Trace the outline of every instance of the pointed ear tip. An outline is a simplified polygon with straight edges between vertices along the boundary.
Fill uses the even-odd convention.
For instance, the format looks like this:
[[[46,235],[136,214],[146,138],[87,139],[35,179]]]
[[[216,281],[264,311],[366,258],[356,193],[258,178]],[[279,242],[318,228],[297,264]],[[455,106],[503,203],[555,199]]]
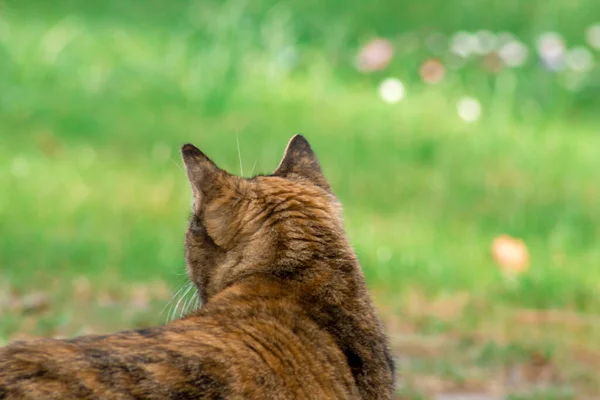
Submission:
[[[196,147],[189,143],[187,143],[182,146],[181,151],[183,157],[193,157],[202,154],[200,150]]]
[[[308,142],[308,141],[305,136],[299,133],[297,134],[296,134],[289,140],[294,141],[301,141]]]
[[[303,148],[311,148],[310,144],[304,135],[300,134],[295,134],[290,140],[288,144],[289,148],[293,147],[298,148],[298,147]]]

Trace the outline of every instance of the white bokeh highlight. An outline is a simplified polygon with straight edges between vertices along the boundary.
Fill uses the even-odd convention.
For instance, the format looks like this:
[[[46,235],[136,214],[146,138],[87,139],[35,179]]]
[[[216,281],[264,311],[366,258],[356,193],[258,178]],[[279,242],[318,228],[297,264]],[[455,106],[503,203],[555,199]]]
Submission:
[[[575,72],[586,72],[592,69],[594,64],[594,58],[590,50],[585,47],[577,47],[567,51],[565,55],[565,63],[567,67],[571,70]]]
[[[383,101],[391,104],[396,103],[404,99],[405,95],[405,86],[399,79],[395,78],[387,78],[380,83],[378,90],[379,94]]]
[[[479,120],[481,116],[482,110],[481,103],[475,98],[466,96],[459,99],[457,103],[457,112],[460,118],[466,122],[471,123],[475,122]]]
[[[593,48],[597,50],[600,50],[600,22],[589,27],[586,31],[586,40],[588,45]]]

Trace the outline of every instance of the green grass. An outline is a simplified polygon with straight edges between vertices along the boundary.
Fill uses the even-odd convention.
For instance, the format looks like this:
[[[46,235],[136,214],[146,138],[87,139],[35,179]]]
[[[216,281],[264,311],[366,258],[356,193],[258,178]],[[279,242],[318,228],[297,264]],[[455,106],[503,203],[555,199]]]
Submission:
[[[584,89],[570,93],[560,83],[563,78],[537,68],[532,48],[526,67],[489,77],[474,64],[453,72],[438,86],[420,84],[417,66],[426,56],[422,50],[400,54],[386,72],[363,76],[352,67],[356,46],[376,34],[391,36],[402,50],[405,33],[480,29],[512,30],[531,46],[538,32],[558,29],[572,45],[582,44],[583,30],[600,12],[596,1],[532,1],[524,5],[515,1],[439,1],[377,7],[353,0],[340,8],[332,2],[299,2],[295,3],[159,1],[152,3],[60,0],[52,3],[20,0],[0,2],[0,284],[8,295],[0,298],[0,338],[7,339],[23,335],[70,335],[165,322],[168,312],[160,312],[184,277],[182,242],[191,199],[178,152],[181,143],[193,142],[231,173],[240,173],[239,156],[246,176],[273,171],[289,138],[298,131],[306,135],[315,148],[326,174],[344,206],[347,231],[356,248],[371,288],[377,293],[382,308],[402,313],[413,291],[431,299],[468,293],[467,308],[455,322],[414,322],[424,334],[444,334],[449,329],[489,332],[511,323],[506,316],[521,309],[559,309],[587,315],[598,314],[600,278],[600,192],[597,175],[600,168],[596,83],[600,81],[596,67]],[[506,281],[489,256],[492,239],[505,232],[523,239],[531,252],[531,269],[513,282]],[[375,91],[379,80],[388,75],[401,77],[407,88],[407,99],[395,105],[384,104]],[[456,115],[455,101],[463,95],[477,96],[483,105],[482,120],[467,125]],[[11,302],[29,293],[46,292],[48,305],[29,316]],[[565,332],[584,346],[596,349],[600,332],[597,322],[586,325],[585,332]],[[164,281],[170,289],[156,292],[150,283]],[[548,338],[558,345],[573,342],[555,335]],[[130,289],[134,284],[146,287],[144,296]],[[81,290],[81,276],[91,281]]]

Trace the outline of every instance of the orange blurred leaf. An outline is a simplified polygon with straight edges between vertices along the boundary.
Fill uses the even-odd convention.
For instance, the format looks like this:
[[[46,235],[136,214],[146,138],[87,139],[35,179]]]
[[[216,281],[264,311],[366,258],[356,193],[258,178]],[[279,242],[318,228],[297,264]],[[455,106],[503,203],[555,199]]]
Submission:
[[[525,244],[522,240],[506,235],[502,235],[495,238],[492,244],[492,254],[495,261],[504,273],[514,275],[524,273],[529,267],[529,253]]]

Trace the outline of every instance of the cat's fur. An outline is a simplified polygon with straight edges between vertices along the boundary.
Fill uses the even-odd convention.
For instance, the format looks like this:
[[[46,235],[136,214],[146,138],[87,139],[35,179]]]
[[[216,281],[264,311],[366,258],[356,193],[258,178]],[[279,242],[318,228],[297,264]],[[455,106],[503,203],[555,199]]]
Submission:
[[[289,143],[279,167],[272,175],[246,179],[232,175],[220,169],[197,148],[189,144],[183,146],[182,154],[194,197],[194,211],[186,236],[185,245],[188,274],[203,301],[201,309],[165,326],[100,336],[86,336],[68,340],[47,339],[27,342],[16,342],[0,349],[0,399],[392,399],[394,384],[394,365],[386,344],[386,338],[369,296],[359,264],[344,232],[340,206],[322,172],[316,157],[305,138],[297,134]]]

